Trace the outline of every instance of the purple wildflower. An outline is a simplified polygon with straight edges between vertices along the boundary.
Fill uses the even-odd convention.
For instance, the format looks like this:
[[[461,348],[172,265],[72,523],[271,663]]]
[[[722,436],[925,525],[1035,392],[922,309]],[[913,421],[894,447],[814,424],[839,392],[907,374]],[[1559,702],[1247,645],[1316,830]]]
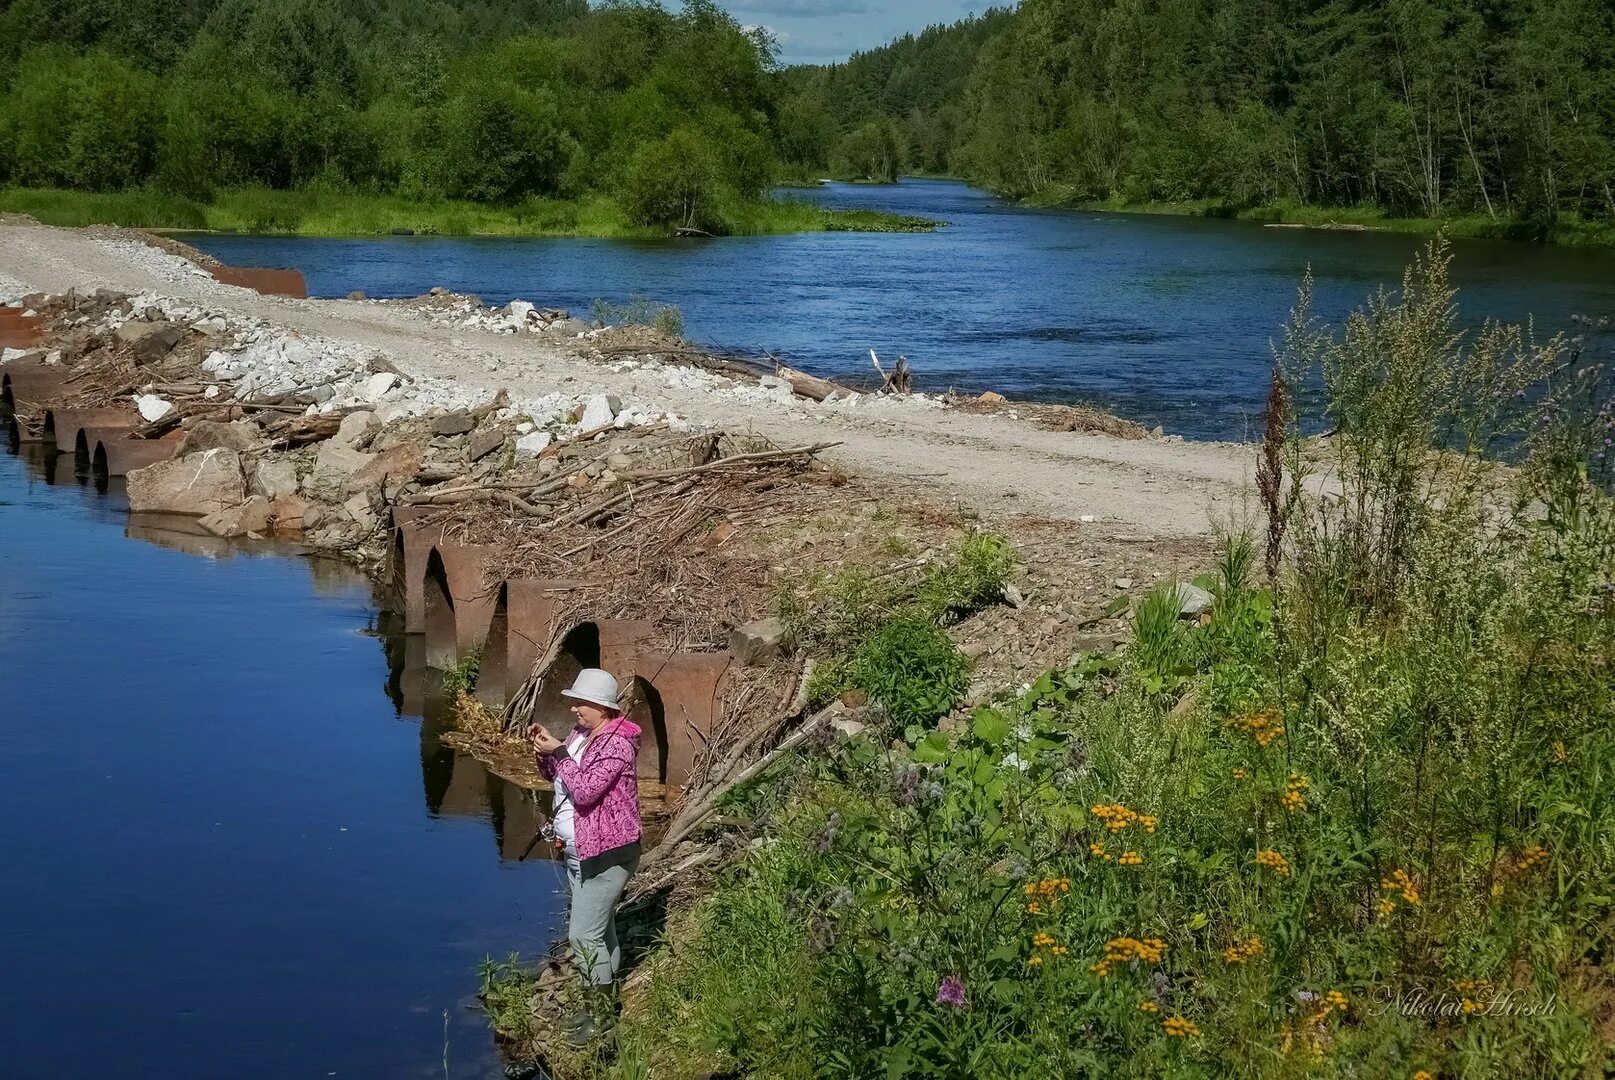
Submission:
[[[936,997],[936,1003],[949,1005],[960,1008],[968,1008],[968,1003],[965,985],[959,977],[950,974],[942,980],[939,986]]]

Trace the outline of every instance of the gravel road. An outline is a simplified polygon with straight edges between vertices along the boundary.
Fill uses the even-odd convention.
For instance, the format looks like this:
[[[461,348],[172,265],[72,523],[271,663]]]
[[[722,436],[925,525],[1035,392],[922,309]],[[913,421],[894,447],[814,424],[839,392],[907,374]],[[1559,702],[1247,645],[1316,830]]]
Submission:
[[[556,391],[609,393],[658,412],[675,412],[698,423],[754,432],[782,445],[838,441],[826,458],[851,471],[913,486],[917,497],[963,501],[987,517],[1029,515],[1076,522],[1091,518],[1093,528],[1140,537],[1199,537],[1250,501],[1255,448],[1234,444],[1192,443],[1166,439],[1128,440],[1093,434],[1045,431],[1031,423],[940,408],[932,404],[863,397],[857,407],[759,401],[757,396],[691,387],[647,372],[614,370],[545,335],[516,335],[438,326],[400,305],[334,300],[288,300],[219,284],[180,257],[99,231],[0,224],[0,294],[106,287],[130,293],[152,293],[267,320],[299,333],[380,352],[407,374],[446,377],[480,393],[508,387],[517,403]]]

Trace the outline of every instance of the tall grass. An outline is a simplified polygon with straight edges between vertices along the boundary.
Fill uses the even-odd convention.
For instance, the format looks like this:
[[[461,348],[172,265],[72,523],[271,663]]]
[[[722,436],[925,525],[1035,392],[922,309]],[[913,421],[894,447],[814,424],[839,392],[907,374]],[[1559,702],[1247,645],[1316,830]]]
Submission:
[[[50,189],[0,188],[0,210],[30,214],[45,224],[67,226],[102,224],[141,228],[313,236],[371,236],[403,232],[451,236],[567,236],[639,239],[666,238],[669,230],[634,225],[614,198],[596,194],[577,200],[532,198],[510,207],[450,200],[419,202],[393,196],[313,189],[293,191],[254,187],[219,190],[206,204],[145,190],[106,194]],[[812,231],[921,231],[935,226],[926,220],[876,212],[827,210],[801,200],[781,199],[733,203],[720,209],[725,232],[732,235],[757,235]]]
[[[1322,381],[1324,417],[1272,413],[1274,575],[1258,585],[1254,538],[1230,537],[1213,581],[1217,604],[1207,624],[1176,624],[1163,597],[1140,612],[1138,639],[1121,658],[1084,658],[975,713],[957,736],[930,732],[911,746],[858,739],[770,774],[748,802],[767,836],[678,927],[653,965],[649,992],[623,1020],[635,1068],[652,1075],[1079,1077],[1595,1077],[1609,1075],[1615,996],[1604,965],[1615,942],[1615,731],[1615,520],[1605,446],[1615,428],[1606,382],[1575,357],[1576,343],[1492,326],[1469,341],[1453,334],[1445,249],[1432,245],[1397,293],[1374,297],[1335,332],[1314,325],[1302,300],[1280,359],[1289,379]]]

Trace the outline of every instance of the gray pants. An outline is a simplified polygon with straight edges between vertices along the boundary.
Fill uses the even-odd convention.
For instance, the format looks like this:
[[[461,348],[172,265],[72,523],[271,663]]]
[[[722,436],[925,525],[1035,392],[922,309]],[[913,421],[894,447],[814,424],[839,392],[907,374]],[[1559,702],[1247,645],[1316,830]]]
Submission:
[[[582,880],[579,861],[569,848],[566,858],[567,873],[571,893],[569,938],[575,961],[589,984],[596,986],[606,986],[612,983],[621,964],[621,952],[615,926],[615,909],[631,876],[637,868],[637,856],[627,865],[608,868],[586,882]]]

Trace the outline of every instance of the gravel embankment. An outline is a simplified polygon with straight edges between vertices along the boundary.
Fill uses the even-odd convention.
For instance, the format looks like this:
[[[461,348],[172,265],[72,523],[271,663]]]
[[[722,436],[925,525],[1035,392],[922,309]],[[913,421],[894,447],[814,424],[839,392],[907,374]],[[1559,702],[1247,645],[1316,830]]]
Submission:
[[[149,297],[152,303],[193,307],[253,326],[229,364],[248,359],[239,376],[263,380],[266,392],[290,381],[332,389],[325,403],[409,401],[408,411],[463,407],[508,387],[514,409],[538,418],[591,394],[615,394],[630,419],[672,416],[674,423],[752,431],[783,446],[839,441],[826,458],[849,470],[915,486],[917,496],[961,500],[986,515],[1031,514],[1130,536],[1198,536],[1244,505],[1255,458],[1249,446],[1049,431],[1013,418],[945,409],[934,399],[855,398],[819,404],[792,396],[788,389],[744,384],[689,367],[630,359],[607,363],[586,356],[587,343],[570,324],[559,331],[518,332],[509,320],[467,310],[442,317],[400,303],[272,298],[218,283],[183,258],[131,240],[89,231],[9,224],[0,226],[0,302],[31,292],[106,287]],[[390,365],[405,377],[385,401],[364,395],[376,367]]]

